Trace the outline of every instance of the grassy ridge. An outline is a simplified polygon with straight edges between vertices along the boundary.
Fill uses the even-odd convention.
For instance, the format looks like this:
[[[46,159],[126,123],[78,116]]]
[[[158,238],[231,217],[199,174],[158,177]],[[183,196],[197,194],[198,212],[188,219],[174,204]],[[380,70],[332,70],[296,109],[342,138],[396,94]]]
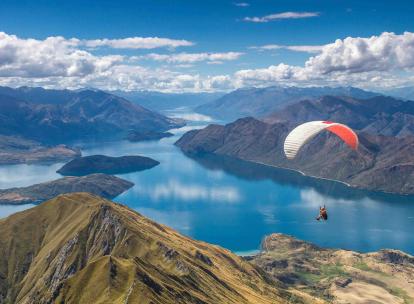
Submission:
[[[34,208],[18,213],[0,221],[0,277],[0,298],[2,303],[101,303],[272,303],[282,303],[291,294],[282,290],[279,285],[250,263],[220,247],[192,240],[167,227],[154,222],[125,207],[86,193],[77,193],[59,196]]]

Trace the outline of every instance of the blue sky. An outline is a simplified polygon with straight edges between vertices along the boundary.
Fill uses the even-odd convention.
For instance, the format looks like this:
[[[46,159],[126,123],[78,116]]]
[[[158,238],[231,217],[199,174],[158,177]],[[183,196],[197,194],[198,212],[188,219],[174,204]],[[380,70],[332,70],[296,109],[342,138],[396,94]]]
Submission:
[[[411,58],[401,58],[400,45],[407,43],[407,52],[414,49],[413,37],[404,34],[414,32],[414,5],[408,1],[279,1],[274,0],[252,1],[111,1],[104,0],[96,1],[79,0],[65,1],[19,1],[1,0],[0,5],[0,31],[5,34],[0,39],[0,83],[8,85],[41,85],[47,87],[67,87],[94,86],[109,89],[144,89],[166,91],[204,91],[229,90],[244,86],[289,85],[358,85],[365,87],[410,85],[413,79]],[[376,60],[357,72],[358,58],[346,58],[355,46],[361,52],[375,44],[371,51],[376,54],[356,54],[366,61]],[[153,41],[150,47],[142,47],[136,40],[132,45],[118,40],[137,37],[145,39],[157,37],[172,40],[159,43]],[[348,37],[356,39],[333,50],[323,50],[323,46]],[[325,56],[303,71],[310,58],[321,54]],[[63,41],[48,42],[47,37],[63,37]],[[97,47],[84,41],[102,40]],[[327,66],[330,57],[336,60],[335,66]],[[383,48],[383,54],[377,54],[378,44]],[[381,36],[384,32],[395,33],[395,36]],[[34,47],[29,40],[34,39],[40,43]],[[344,66],[337,66],[341,59],[344,55]],[[31,47],[36,48],[35,53],[27,50]],[[389,56],[388,48],[395,52]],[[372,42],[371,37],[380,37]],[[79,42],[68,42],[72,38]]]

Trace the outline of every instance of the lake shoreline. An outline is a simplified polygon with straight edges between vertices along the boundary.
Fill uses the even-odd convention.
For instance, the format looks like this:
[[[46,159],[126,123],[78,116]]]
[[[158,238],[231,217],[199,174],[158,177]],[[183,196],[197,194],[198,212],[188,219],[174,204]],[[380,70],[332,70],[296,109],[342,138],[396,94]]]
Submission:
[[[405,196],[376,194],[349,187],[343,183],[305,176],[302,172],[252,161],[234,158],[234,162],[223,159],[223,163],[215,158],[197,161],[184,153],[173,143],[189,129],[205,128],[206,122],[189,122],[186,127],[171,130],[174,136],[156,141],[131,143],[126,140],[110,140],[103,142],[85,142],[79,141],[74,145],[81,148],[83,156],[102,154],[115,157],[135,154],[144,155],[160,161],[161,164],[149,170],[117,175],[136,184],[134,187],[113,199],[135,210],[159,223],[165,224],[190,237],[218,245],[245,256],[258,252],[260,242],[263,237],[273,232],[278,232],[293,236],[325,248],[347,248],[354,251],[365,252],[375,251],[381,248],[395,248],[407,252],[414,252],[414,239],[409,231],[413,223],[414,207]],[[28,165],[0,166],[0,186],[4,189],[16,187],[24,187],[61,178],[56,172],[63,163],[46,166]],[[317,223],[314,219],[319,207],[320,202],[325,203],[330,213],[330,220],[325,223]],[[12,205],[1,205],[0,210],[0,217],[4,217],[14,210],[21,210]],[[390,215],[399,219],[398,223],[386,220]],[[20,205],[22,209],[31,204]],[[337,238],[338,233],[345,236]]]
[[[285,170],[295,172],[301,174],[302,176],[330,182],[333,182],[341,184],[351,189],[365,191],[374,193],[391,195],[407,197],[413,197],[414,199],[414,194],[400,193],[396,192],[392,192],[380,190],[376,190],[368,189],[347,183],[343,181],[312,175],[307,174],[301,170],[280,166],[269,164],[258,161],[246,159],[239,158],[222,154],[211,153],[214,155],[219,156],[224,156],[232,158],[238,160],[249,162],[253,164],[257,164],[272,168]]]

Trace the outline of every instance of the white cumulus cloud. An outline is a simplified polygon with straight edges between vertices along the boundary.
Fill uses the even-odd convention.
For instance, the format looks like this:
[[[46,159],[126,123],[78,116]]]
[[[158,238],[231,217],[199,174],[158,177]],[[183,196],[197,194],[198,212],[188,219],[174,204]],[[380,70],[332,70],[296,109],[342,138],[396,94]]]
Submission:
[[[116,39],[106,39],[84,40],[80,41],[80,44],[93,48],[100,47],[108,47],[118,49],[141,49],[168,48],[174,48],[186,46],[191,46],[195,44],[191,41],[185,40],[180,40],[167,38],[153,37],[128,37],[130,38]]]
[[[283,19],[298,19],[305,18],[316,17],[320,15],[318,12],[284,12],[280,13],[272,14],[261,17],[245,17],[243,20],[247,22],[262,23],[266,23],[272,21]]]
[[[379,85],[392,85],[405,79],[398,79],[394,73],[404,71],[413,72],[414,64],[414,33],[406,32],[400,35],[393,33],[385,32],[380,35],[367,38],[351,37],[337,40],[333,43],[322,46],[318,54],[309,58],[303,66],[295,66],[284,64],[272,65],[266,68],[258,69],[248,69],[237,71],[234,75],[242,85],[267,84],[278,82],[297,84],[355,84],[372,86]]]
[[[338,39],[333,43],[323,47],[321,54],[311,58],[305,63],[305,67],[321,73],[344,72],[355,73],[373,71],[386,71],[400,69],[410,69],[414,67],[414,33],[406,32],[400,35],[388,32],[385,32],[378,36],[372,36],[368,38],[352,37],[348,37],[342,40]]]
[[[263,51],[285,49],[298,52],[315,53],[319,53],[323,50],[324,46],[325,45],[283,45],[273,44],[269,44],[267,45],[250,47],[253,49],[257,49]]]
[[[54,37],[49,37],[44,40],[28,39],[22,39],[14,35],[9,35],[0,31],[0,77],[12,77],[14,76],[23,77],[76,76],[82,76],[106,70],[118,62],[122,61],[123,56],[114,55],[97,57],[86,51],[75,48],[80,41],[76,39],[66,39],[60,36]]]
[[[404,86],[414,82],[414,33],[408,32],[400,34],[385,32],[379,35],[368,37],[348,37],[323,46],[296,45],[288,46],[275,44],[256,47],[265,50],[284,48],[295,51],[314,53],[303,65],[291,65],[283,63],[276,63],[263,68],[246,68],[227,74],[207,74],[192,68],[192,64],[199,62],[214,64],[238,59],[245,54],[240,52],[190,53],[145,54],[131,57],[116,55],[98,55],[95,49],[86,47],[83,41],[75,38],[69,39],[60,36],[43,39],[21,38],[0,31],[0,84],[11,86],[42,86],[48,88],[69,88],[94,87],[107,90],[151,90],[167,92],[198,92],[227,91],[246,86],[291,85],[356,85],[367,88]],[[150,63],[151,68],[140,65],[143,60],[152,60],[161,64]],[[176,66],[187,66],[186,71]]]
[[[157,61],[161,61],[171,63],[192,63],[204,61],[214,62],[215,63],[223,61],[228,61],[235,60],[241,57],[244,54],[240,52],[226,52],[222,53],[188,53],[166,54],[161,54],[153,53],[140,57],[144,59],[149,59]]]

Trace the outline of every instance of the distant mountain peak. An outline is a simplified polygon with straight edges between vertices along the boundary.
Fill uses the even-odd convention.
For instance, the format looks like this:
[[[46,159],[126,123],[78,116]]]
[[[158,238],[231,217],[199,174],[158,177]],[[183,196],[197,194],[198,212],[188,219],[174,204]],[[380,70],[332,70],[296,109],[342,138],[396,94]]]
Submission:
[[[92,92],[103,92],[105,91],[92,87],[83,87],[85,88],[81,88],[73,90],[75,92],[91,91]]]
[[[223,96],[218,99],[195,108],[197,112],[218,118],[226,121],[235,119],[246,116],[263,117],[283,108],[287,105],[292,104],[298,101],[308,99],[315,99],[325,95],[338,96],[347,96],[365,99],[379,95],[378,93],[370,92],[358,88],[350,87],[320,87],[273,86],[261,88],[243,88],[229,93]]]

